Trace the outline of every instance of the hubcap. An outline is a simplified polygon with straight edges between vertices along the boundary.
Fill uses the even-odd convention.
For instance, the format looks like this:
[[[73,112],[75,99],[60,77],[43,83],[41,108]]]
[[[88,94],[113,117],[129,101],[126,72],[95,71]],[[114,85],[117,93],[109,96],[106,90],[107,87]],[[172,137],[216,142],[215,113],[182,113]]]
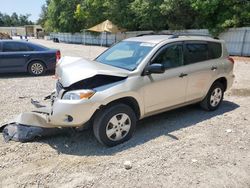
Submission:
[[[222,92],[221,88],[215,88],[211,95],[210,100],[210,102],[211,106],[216,107],[220,102],[222,98]]]
[[[106,127],[106,134],[109,139],[113,141],[118,141],[124,138],[128,133],[130,129],[131,125],[131,120],[129,116],[127,114],[123,113],[120,113],[113,116],[108,123]]]
[[[34,63],[33,65],[32,63],[31,69],[32,73],[38,75],[42,73],[44,69],[42,65],[39,63]]]

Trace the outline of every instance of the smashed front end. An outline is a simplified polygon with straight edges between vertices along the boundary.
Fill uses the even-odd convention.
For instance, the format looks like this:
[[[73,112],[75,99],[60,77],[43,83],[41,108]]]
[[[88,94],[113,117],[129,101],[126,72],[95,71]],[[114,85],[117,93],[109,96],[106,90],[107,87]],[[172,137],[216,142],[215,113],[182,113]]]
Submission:
[[[71,58],[64,58],[65,64],[58,65],[57,70],[57,75],[58,79],[56,83],[56,90],[44,99],[50,102],[48,106],[41,104],[37,101],[31,99],[31,103],[37,108],[31,112],[22,113],[9,123],[6,125],[2,125],[3,129],[3,135],[5,140],[26,141],[32,140],[34,137],[47,135],[56,134],[58,130],[75,127],[84,127],[85,125],[91,118],[101,104],[99,100],[103,100],[95,93],[100,93],[104,86],[126,79],[127,76],[125,71],[118,73],[117,69],[101,65],[97,65],[97,63],[81,59]]]

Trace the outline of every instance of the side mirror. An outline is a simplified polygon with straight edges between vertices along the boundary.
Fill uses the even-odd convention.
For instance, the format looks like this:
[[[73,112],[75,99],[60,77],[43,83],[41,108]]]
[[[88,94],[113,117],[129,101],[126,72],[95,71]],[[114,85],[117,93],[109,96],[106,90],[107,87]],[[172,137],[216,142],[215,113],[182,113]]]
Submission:
[[[160,74],[165,72],[165,67],[161,64],[153,64],[149,65],[145,68],[144,73],[144,75],[156,74]]]

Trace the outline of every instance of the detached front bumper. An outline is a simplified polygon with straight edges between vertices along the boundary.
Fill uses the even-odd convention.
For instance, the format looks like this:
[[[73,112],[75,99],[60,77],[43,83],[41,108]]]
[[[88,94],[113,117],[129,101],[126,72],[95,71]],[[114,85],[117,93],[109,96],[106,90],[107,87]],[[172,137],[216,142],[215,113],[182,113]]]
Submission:
[[[51,106],[46,106],[42,105],[37,101],[32,100],[32,104],[37,108],[31,112],[25,112],[18,115],[15,119],[7,124],[16,124],[30,126],[48,128],[72,127],[83,127],[85,123],[89,121],[96,110],[98,106],[94,103],[90,101],[78,101],[62,100],[56,97],[54,93],[49,97],[51,101]]]
[[[48,107],[42,105],[37,101],[31,100],[31,103],[37,108],[31,112],[27,112],[19,114],[15,119],[11,121],[7,124],[0,126],[3,133],[4,140],[7,141],[11,140],[15,141],[24,142],[30,141],[37,137],[51,136],[62,133],[70,130],[67,128],[75,127],[79,127],[83,128],[90,119],[94,113],[96,109],[94,103],[89,101],[73,101],[61,100],[59,96],[57,99],[54,92],[51,96],[45,98],[50,99],[51,105]]]

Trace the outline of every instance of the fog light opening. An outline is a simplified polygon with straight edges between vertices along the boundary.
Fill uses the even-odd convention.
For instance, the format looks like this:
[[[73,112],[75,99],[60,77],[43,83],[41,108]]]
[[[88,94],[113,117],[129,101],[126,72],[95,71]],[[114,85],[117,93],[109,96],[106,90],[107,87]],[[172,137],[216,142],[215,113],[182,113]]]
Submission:
[[[72,122],[73,121],[73,117],[69,115],[66,115],[66,119],[63,121]]]

